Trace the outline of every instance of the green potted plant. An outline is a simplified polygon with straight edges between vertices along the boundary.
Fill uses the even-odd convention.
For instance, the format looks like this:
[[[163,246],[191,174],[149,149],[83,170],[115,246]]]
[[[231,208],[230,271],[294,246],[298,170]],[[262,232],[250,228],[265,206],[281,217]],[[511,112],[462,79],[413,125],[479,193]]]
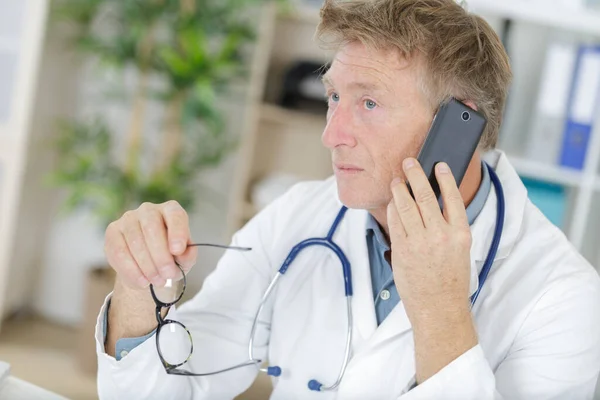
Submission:
[[[102,229],[129,209],[135,208],[145,201],[158,203],[174,199],[190,212],[196,205],[199,193],[205,193],[211,189],[199,187],[198,176],[206,169],[218,165],[234,148],[236,140],[226,129],[226,117],[218,107],[218,99],[230,89],[235,82],[246,75],[250,46],[255,38],[255,24],[250,17],[265,0],[55,0],[53,12],[56,19],[74,25],[72,44],[84,60],[94,60],[101,68],[119,73],[134,71],[135,85],[131,92],[111,87],[102,96],[111,103],[118,101],[129,114],[128,123],[123,126],[111,126],[102,115],[104,105],[100,104],[95,116],[87,118],[61,120],[56,133],[57,164],[50,174],[51,183],[66,190],[65,210],[87,209],[97,218]],[[95,317],[107,291],[111,290],[114,277],[110,268],[102,266],[91,271],[88,285],[103,285],[101,290],[87,288],[98,298],[87,299],[86,316],[82,329],[82,361],[93,371],[93,331]],[[147,125],[149,105],[159,103],[163,111],[159,124],[152,126]]]
[[[98,59],[103,67],[121,71],[134,68],[137,77],[134,92],[122,98],[123,107],[129,110],[128,126],[110,127],[101,116],[101,106],[97,118],[61,121],[56,140],[58,159],[56,168],[51,175],[52,183],[67,189],[68,195],[65,205],[69,211],[83,206],[97,216],[102,226],[117,218],[125,211],[145,201],[158,202],[175,199],[187,209],[192,209],[198,188],[196,178],[204,169],[217,165],[234,148],[235,140],[225,129],[224,116],[217,107],[217,99],[229,89],[235,80],[245,75],[248,62],[247,45],[254,40],[254,25],[246,16],[261,0],[59,0],[55,9],[57,17],[76,25],[73,45],[84,57]],[[157,138],[147,134],[151,129],[144,126],[149,101],[164,104],[164,116],[158,128],[162,137]]]

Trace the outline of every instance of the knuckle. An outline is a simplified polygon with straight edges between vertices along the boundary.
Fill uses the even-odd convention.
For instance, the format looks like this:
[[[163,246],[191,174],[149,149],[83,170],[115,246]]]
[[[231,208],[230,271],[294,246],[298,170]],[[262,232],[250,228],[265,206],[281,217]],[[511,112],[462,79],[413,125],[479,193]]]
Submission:
[[[405,201],[401,201],[397,206],[398,211],[400,214],[404,214],[409,213],[412,209],[412,207],[410,203]]]
[[[179,212],[180,215],[183,220],[187,220],[188,219],[188,215],[186,210],[180,207]]]
[[[432,190],[419,190],[415,195],[417,202],[421,203],[422,204],[428,204],[433,202],[437,200]]]
[[[118,222],[114,221],[107,225],[107,226],[105,230],[105,238],[107,238],[107,239],[113,236],[118,229],[117,227],[117,223]]]
[[[186,211],[177,201],[173,200],[168,200],[163,206],[165,213],[170,214],[171,218],[175,219],[177,221],[184,221],[188,219],[188,215]]]
[[[460,246],[465,247],[470,247],[472,241],[472,237],[471,233],[469,229],[461,229],[456,233],[455,238],[455,239]]]
[[[463,200],[461,195],[460,192],[456,191],[452,191],[446,195],[446,201],[454,203],[463,203]]]
[[[156,208],[156,205],[152,203],[148,202],[144,202],[139,205],[138,210],[146,212],[148,212]]]
[[[440,229],[441,230],[437,230],[435,234],[435,241],[439,244],[446,244],[450,242],[450,237],[449,233],[444,230]]]
[[[163,206],[167,209],[172,210],[183,210],[183,209],[179,203],[175,200],[169,200],[164,203],[163,202]]]
[[[132,210],[129,210],[125,212],[122,217],[121,220],[128,222],[132,220],[136,219],[136,212]]]
[[[160,212],[154,208],[146,210],[144,217],[139,219],[140,225],[145,233],[152,234],[156,234],[160,229],[162,225],[159,221],[163,221]]]

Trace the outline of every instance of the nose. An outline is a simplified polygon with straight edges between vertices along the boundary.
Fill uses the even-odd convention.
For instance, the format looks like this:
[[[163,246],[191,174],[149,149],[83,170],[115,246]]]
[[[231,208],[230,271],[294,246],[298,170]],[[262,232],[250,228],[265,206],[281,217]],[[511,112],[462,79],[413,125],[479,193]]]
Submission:
[[[356,139],[352,133],[353,132],[352,123],[352,117],[351,112],[343,108],[341,104],[338,104],[334,109],[330,109],[328,112],[327,124],[322,135],[322,144],[329,149],[333,149],[340,146],[347,146],[352,147],[356,146]]]

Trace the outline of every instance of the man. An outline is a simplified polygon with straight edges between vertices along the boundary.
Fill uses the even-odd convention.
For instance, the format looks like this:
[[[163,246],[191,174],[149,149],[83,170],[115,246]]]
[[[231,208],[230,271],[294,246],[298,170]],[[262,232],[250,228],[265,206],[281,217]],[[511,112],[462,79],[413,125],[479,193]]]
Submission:
[[[349,207],[330,236],[349,259],[353,285],[351,339],[348,364],[340,381],[335,384],[345,357],[347,318],[342,269],[335,253],[321,246],[302,251],[282,277],[261,312],[253,344],[253,357],[282,368],[275,375],[272,399],[591,399],[600,369],[600,283],[596,271],[572,248],[563,235],[529,202],[524,186],[502,152],[494,151],[511,74],[507,56],[497,36],[485,21],[466,12],[452,0],[367,0],[324,4],[318,34],[338,50],[325,77],[329,106],[322,142],[331,152],[335,176],[325,181],[300,183],[254,218],[234,236],[232,245],[252,247],[252,251],[227,251],[199,294],[176,310],[171,307],[166,318],[183,323],[193,336],[194,354],[182,368],[197,374],[224,369],[248,361],[248,342],[255,315],[264,293],[292,247],[310,237],[326,237],[342,205]],[[99,317],[96,337],[99,361],[98,385],[101,398],[204,399],[232,398],[249,387],[259,371],[254,364],[213,375],[190,377],[166,374],[157,351],[155,303],[147,285],[159,288],[177,275],[176,260],[188,271],[196,259],[185,212],[175,201],[159,205],[145,204],[111,224],[106,233],[106,256],[118,274],[115,288]],[[453,96],[485,115],[489,123],[459,189],[445,163],[435,167],[445,206],[443,214],[416,158],[438,106]],[[504,227],[492,267],[472,309],[470,299],[480,285],[479,275],[495,234],[499,193],[490,175],[499,176],[506,204]],[[310,391],[306,384],[313,379],[336,387],[329,391]],[[185,346],[187,338],[173,336],[168,341],[160,330],[165,346]],[[489,172],[482,160],[483,153],[493,170]]]

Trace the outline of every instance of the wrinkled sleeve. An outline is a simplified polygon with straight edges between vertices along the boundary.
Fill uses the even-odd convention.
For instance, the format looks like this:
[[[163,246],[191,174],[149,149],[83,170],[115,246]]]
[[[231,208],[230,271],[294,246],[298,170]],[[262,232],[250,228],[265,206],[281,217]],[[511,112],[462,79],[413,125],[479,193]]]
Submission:
[[[596,385],[600,371],[600,296],[600,280],[594,271],[587,276],[573,276],[554,284],[541,296],[524,322],[508,355],[494,372],[490,367],[482,348],[478,345],[466,352],[429,379],[400,397],[401,400],[450,399],[470,400],[503,399],[519,400],[532,399],[593,399]]]
[[[262,297],[274,273],[269,256],[272,244],[273,224],[277,221],[279,204],[287,199],[282,197],[260,213],[233,237],[231,244],[237,246],[251,247],[252,251],[244,252],[227,250],[212,273],[207,277],[200,292],[178,308],[172,306],[166,317],[183,323],[190,332],[193,339],[193,354],[185,367],[195,373],[204,373],[218,370],[249,361],[248,344],[252,323]],[[98,358],[98,390],[100,399],[212,399],[230,399],[243,392],[252,384],[258,372],[256,366],[252,365],[213,375],[193,378],[166,374],[157,352],[155,334],[136,344],[125,357],[118,360],[106,353],[104,348],[105,332],[105,314],[110,295],[99,313],[96,329],[96,346]],[[255,358],[264,359],[266,355],[270,330],[270,304],[266,304],[261,314],[254,342]],[[187,343],[172,343],[183,346]]]

